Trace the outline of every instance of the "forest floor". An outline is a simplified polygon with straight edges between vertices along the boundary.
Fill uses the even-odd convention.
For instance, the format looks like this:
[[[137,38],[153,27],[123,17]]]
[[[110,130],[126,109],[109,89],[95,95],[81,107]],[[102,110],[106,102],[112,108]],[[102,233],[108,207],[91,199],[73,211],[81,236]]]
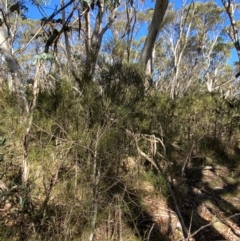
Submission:
[[[180,230],[182,226],[179,221],[176,221],[177,214],[175,206],[170,195],[167,199],[167,203],[163,204],[163,200],[161,199],[148,198],[148,209],[154,220],[160,228],[160,232],[164,234],[165,237],[168,236],[166,240],[177,241],[183,240],[192,241],[221,241],[236,241],[240,240],[240,173],[238,168],[231,168],[221,165],[189,168],[187,168],[185,178],[178,182],[172,187],[173,191],[176,196],[177,201],[180,212],[183,218],[189,237],[184,239],[182,232],[180,235]],[[154,236],[148,240],[155,240]],[[168,230],[165,229],[168,225]]]
[[[203,168],[193,168],[187,170],[185,183],[187,186],[187,196],[181,206],[182,213],[185,217],[186,223],[190,224],[192,221],[192,228],[191,233],[197,232],[194,240],[204,241],[211,240],[213,241],[222,240],[236,241],[240,239],[240,177],[238,168],[231,168],[221,165],[212,166],[206,166]]]
[[[238,165],[234,166],[230,166],[225,163],[197,166],[189,166],[185,171],[185,176],[179,180],[176,176],[170,183],[186,228],[189,236],[187,239],[183,237],[182,225],[177,214],[175,205],[172,199],[172,195],[166,190],[166,186],[160,176],[155,179],[142,167],[136,168],[137,161],[133,158],[127,158],[128,166],[125,174],[121,173],[119,180],[111,190],[124,189],[125,194],[121,197],[126,204],[130,204],[127,209],[121,208],[122,215],[118,222],[122,224],[122,230],[123,240],[130,241],[181,241],[221,241],[240,241],[240,169]],[[16,186],[9,193],[8,198],[0,208],[0,224],[11,232],[13,225],[16,229],[20,228],[19,224],[26,228],[26,230],[31,229],[34,224],[36,217],[33,217],[32,205],[27,205],[28,209],[24,212],[21,211],[21,199],[16,199],[19,195],[23,196],[23,190]],[[97,232],[98,236],[94,241],[109,241],[120,240],[118,236],[110,235],[106,234],[106,228],[100,225]],[[116,214],[120,212],[115,210],[114,218],[115,222],[114,229],[118,230],[116,223]],[[58,224],[60,228],[63,225],[61,217]],[[78,240],[87,240],[79,236]],[[129,222],[129,217],[132,217],[132,223]],[[129,239],[125,235],[129,231]],[[37,240],[46,240],[44,239],[34,239]],[[58,206],[61,200],[58,200]],[[7,207],[10,202],[11,206]]]
[[[184,178],[179,179],[175,179],[171,182],[171,187],[175,196],[179,210],[182,216],[188,234],[188,238],[184,237],[180,220],[177,214],[176,208],[170,193],[166,194],[163,185],[154,185],[153,181],[139,181],[138,186],[133,186],[141,198],[141,206],[142,212],[136,224],[142,241],[153,241],[157,240],[176,241],[184,240],[189,241],[236,241],[240,240],[240,171],[239,166],[231,167],[225,163],[217,164],[197,166],[190,166],[186,169]],[[162,186],[160,191],[159,186]]]

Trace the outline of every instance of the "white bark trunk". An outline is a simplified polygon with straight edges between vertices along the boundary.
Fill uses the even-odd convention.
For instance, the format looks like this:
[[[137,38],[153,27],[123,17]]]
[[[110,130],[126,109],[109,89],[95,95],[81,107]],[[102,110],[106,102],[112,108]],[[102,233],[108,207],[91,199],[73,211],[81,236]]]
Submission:
[[[12,49],[10,45],[8,37],[7,38],[1,29],[0,32],[0,51],[4,54],[5,60],[10,71],[12,75],[10,79],[9,80],[9,89],[11,92],[15,92],[16,91],[20,84],[19,75],[19,67],[16,61],[13,56],[12,51]]]
[[[149,31],[143,48],[141,54],[140,58],[140,62],[146,70],[147,64],[148,62],[151,57],[156,39],[160,28],[161,23],[166,11],[168,4],[168,0],[156,0],[156,2],[153,16]]]

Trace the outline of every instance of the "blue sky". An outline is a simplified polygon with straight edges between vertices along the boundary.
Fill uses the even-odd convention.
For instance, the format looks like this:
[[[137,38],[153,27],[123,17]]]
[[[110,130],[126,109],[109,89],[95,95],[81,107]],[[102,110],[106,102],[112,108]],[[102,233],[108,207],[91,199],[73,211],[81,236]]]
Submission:
[[[47,15],[51,15],[56,7],[56,6],[60,7],[60,0],[46,0],[47,4],[42,6],[42,8]],[[36,7],[29,3],[28,8],[27,17],[31,19],[37,19],[42,18],[42,16],[37,8],[38,7]]]
[[[56,8],[60,9],[60,0],[46,0],[47,4],[42,6],[42,10],[46,13],[46,16],[50,16]],[[27,17],[31,19],[39,19],[43,17],[40,13],[38,9],[32,5],[29,4],[27,7],[28,7]],[[231,64],[236,61],[238,61],[237,51],[234,48],[232,51],[232,56],[229,61],[229,64]],[[183,0],[170,0],[170,3],[173,3],[176,8],[181,7],[182,1]],[[144,6],[144,7],[148,8],[150,7],[154,7],[154,1],[152,0],[146,0]],[[219,6],[222,6],[222,4],[221,0],[215,0]],[[190,3],[192,1],[190,0],[184,0],[188,3]],[[65,3],[69,1],[70,0],[65,0]],[[203,2],[205,0],[201,1]]]
[[[49,16],[54,10],[57,6],[60,7],[60,0],[46,0],[47,4],[41,7]],[[38,9],[29,3],[28,7],[29,11],[28,10],[27,16],[32,19],[41,18],[42,15],[39,13]],[[181,6],[182,2],[181,0],[169,0],[171,1],[168,3],[173,3],[175,6],[177,8]],[[148,7],[154,6],[154,2],[156,1],[150,0],[145,0],[145,6]],[[215,3],[216,1],[218,5],[222,6],[222,4],[221,0],[215,0]],[[191,0],[186,0],[187,3],[191,2]],[[65,3],[69,1],[70,0],[65,0]],[[204,1],[202,0],[197,0],[202,2]],[[197,2],[196,0],[195,2]]]

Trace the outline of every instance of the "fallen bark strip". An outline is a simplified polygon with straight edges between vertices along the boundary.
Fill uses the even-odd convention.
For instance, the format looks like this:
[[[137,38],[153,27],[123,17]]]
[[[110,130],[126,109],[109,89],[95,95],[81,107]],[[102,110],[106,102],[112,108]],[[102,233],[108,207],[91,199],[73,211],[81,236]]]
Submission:
[[[229,217],[219,217],[212,211],[216,211],[216,214],[218,209],[218,208],[213,205],[212,203],[208,202],[207,203],[203,203],[198,209],[198,214],[205,220],[209,222],[210,222],[208,226],[212,226],[215,230],[227,240],[230,241],[239,241],[240,239],[240,227],[238,227],[235,223],[230,220],[230,218],[240,215],[240,213],[233,215]],[[191,235],[192,236],[196,234],[196,232]],[[207,226],[202,227],[206,229]]]
[[[212,222],[205,225],[201,227],[190,235],[189,236],[188,238],[184,239],[180,239],[177,241],[187,241],[191,240],[192,236],[193,237],[202,230],[208,228],[206,227],[212,226],[215,222],[218,222],[218,220],[216,221],[216,220]],[[234,217],[239,216],[240,216],[240,213],[236,213],[238,214],[235,214],[225,218],[224,221],[225,221]]]

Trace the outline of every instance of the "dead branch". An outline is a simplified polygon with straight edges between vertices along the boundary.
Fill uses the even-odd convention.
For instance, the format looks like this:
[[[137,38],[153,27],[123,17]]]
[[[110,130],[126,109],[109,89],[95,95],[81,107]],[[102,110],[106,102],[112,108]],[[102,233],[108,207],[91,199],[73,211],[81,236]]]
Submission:
[[[134,139],[138,152],[139,155],[147,159],[154,167],[159,173],[159,174],[165,178],[167,185],[168,188],[174,203],[176,212],[178,216],[179,220],[181,224],[183,235],[186,239],[188,236],[188,232],[185,224],[177,202],[176,198],[169,181],[168,180],[165,176],[163,171],[161,167],[158,162],[157,162],[152,158],[150,157],[145,153],[141,150],[138,144],[138,138],[142,136],[142,137],[145,135],[135,134],[128,130],[126,130],[126,133],[132,137]],[[162,144],[164,143],[162,142],[161,142]]]
[[[189,237],[184,239],[180,239],[177,241],[189,241],[191,237],[192,238],[193,237],[202,230],[210,226],[211,226],[217,222],[219,222],[219,220],[215,220],[215,221],[209,223],[201,227],[190,235],[191,236],[187,236]],[[237,216],[240,216],[240,213],[239,213],[232,215],[221,220],[227,220]]]

